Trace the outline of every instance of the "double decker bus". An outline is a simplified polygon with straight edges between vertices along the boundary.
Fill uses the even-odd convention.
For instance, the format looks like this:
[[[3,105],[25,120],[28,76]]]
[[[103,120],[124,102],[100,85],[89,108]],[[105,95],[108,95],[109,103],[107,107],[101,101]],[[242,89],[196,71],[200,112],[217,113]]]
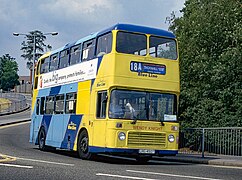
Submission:
[[[117,24],[111,27],[83,38],[73,43],[69,43],[58,49],[47,53],[40,57],[36,66],[34,80],[30,134],[30,142],[38,145],[40,150],[44,150],[49,146],[59,149],[63,149],[78,152],[81,159],[90,159],[96,154],[109,154],[134,157],[138,161],[146,162],[153,156],[175,155],[178,151],[179,126],[177,118],[178,100],[180,89],[178,50],[175,35],[165,30],[129,24]]]

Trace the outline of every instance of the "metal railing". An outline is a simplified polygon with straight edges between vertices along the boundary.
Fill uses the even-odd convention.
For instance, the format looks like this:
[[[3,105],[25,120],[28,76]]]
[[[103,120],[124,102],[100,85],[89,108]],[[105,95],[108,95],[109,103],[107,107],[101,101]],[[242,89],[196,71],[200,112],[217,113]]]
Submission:
[[[242,127],[223,127],[219,128],[192,128],[181,130],[180,134],[179,153],[195,154],[200,153],[204,158],[205,154],[220,154],[227,155],[242,156]]]
[[[26,93],[31,94],[32,92],[32,84],[28,84],[26,83],[24,84],[23,84],[15,86],[15,89],[14,89],[16,93]]]
[[[11,102],[5,103],[1,103],[0,106],[0,114],[2,114],[14,112],[18,112],[22,110],[27,108],[28,106],[27,102],[26,101],[26,97],[24,95],[16,93],[0,93],[0,98],[4,98],[9,100]]]

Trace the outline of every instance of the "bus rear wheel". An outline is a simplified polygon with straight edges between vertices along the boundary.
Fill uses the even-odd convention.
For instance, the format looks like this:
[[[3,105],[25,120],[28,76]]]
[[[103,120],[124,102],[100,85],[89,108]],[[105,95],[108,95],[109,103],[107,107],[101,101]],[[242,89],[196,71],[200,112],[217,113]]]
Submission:
[[[79,157],[82,159],[90,159],[92,158],[92,154],[89,151],[89,144],[88,135],[86,130],[84,130],[79,134],[77,148]]]
[[[46,136],[45,129],[42,127],[39,132],[38,139],[39,145],[39,149],[43,151],[44,150],[46,149],[45,140],[46,140]]]

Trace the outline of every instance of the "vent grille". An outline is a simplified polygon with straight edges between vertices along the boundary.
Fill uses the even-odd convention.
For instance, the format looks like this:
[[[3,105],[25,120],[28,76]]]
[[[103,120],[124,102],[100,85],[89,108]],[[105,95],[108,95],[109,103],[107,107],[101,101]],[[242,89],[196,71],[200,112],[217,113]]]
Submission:
[[[140,132],[129,132],[128,137],[128,146],[137,147],[149,147],[154,146],[165,147],[166,145],[166,134],[164,133],[158,133]]]

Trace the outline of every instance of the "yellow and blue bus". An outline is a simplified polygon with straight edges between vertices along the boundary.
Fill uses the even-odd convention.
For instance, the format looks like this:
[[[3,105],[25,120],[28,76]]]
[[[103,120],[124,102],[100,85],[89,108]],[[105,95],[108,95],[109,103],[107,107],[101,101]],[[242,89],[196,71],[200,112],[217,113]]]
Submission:
[[[39,149],[43,150],[50,146],[55,148],[76,151],[82,159],[90,159],[96,154],[109,154],[134,157],[139,161],[147,161],[154,156],[175,155],[178,151],[179,125],[177,117],[180,88],[178,49],[175,35],[165,30],[129,24],[117,24],[111,27],[83,38],[73,43],[69,43],[58,49],[47,53],[40,57],[36,66],[34,80],[30,134],[30,142],[39,145]]]

